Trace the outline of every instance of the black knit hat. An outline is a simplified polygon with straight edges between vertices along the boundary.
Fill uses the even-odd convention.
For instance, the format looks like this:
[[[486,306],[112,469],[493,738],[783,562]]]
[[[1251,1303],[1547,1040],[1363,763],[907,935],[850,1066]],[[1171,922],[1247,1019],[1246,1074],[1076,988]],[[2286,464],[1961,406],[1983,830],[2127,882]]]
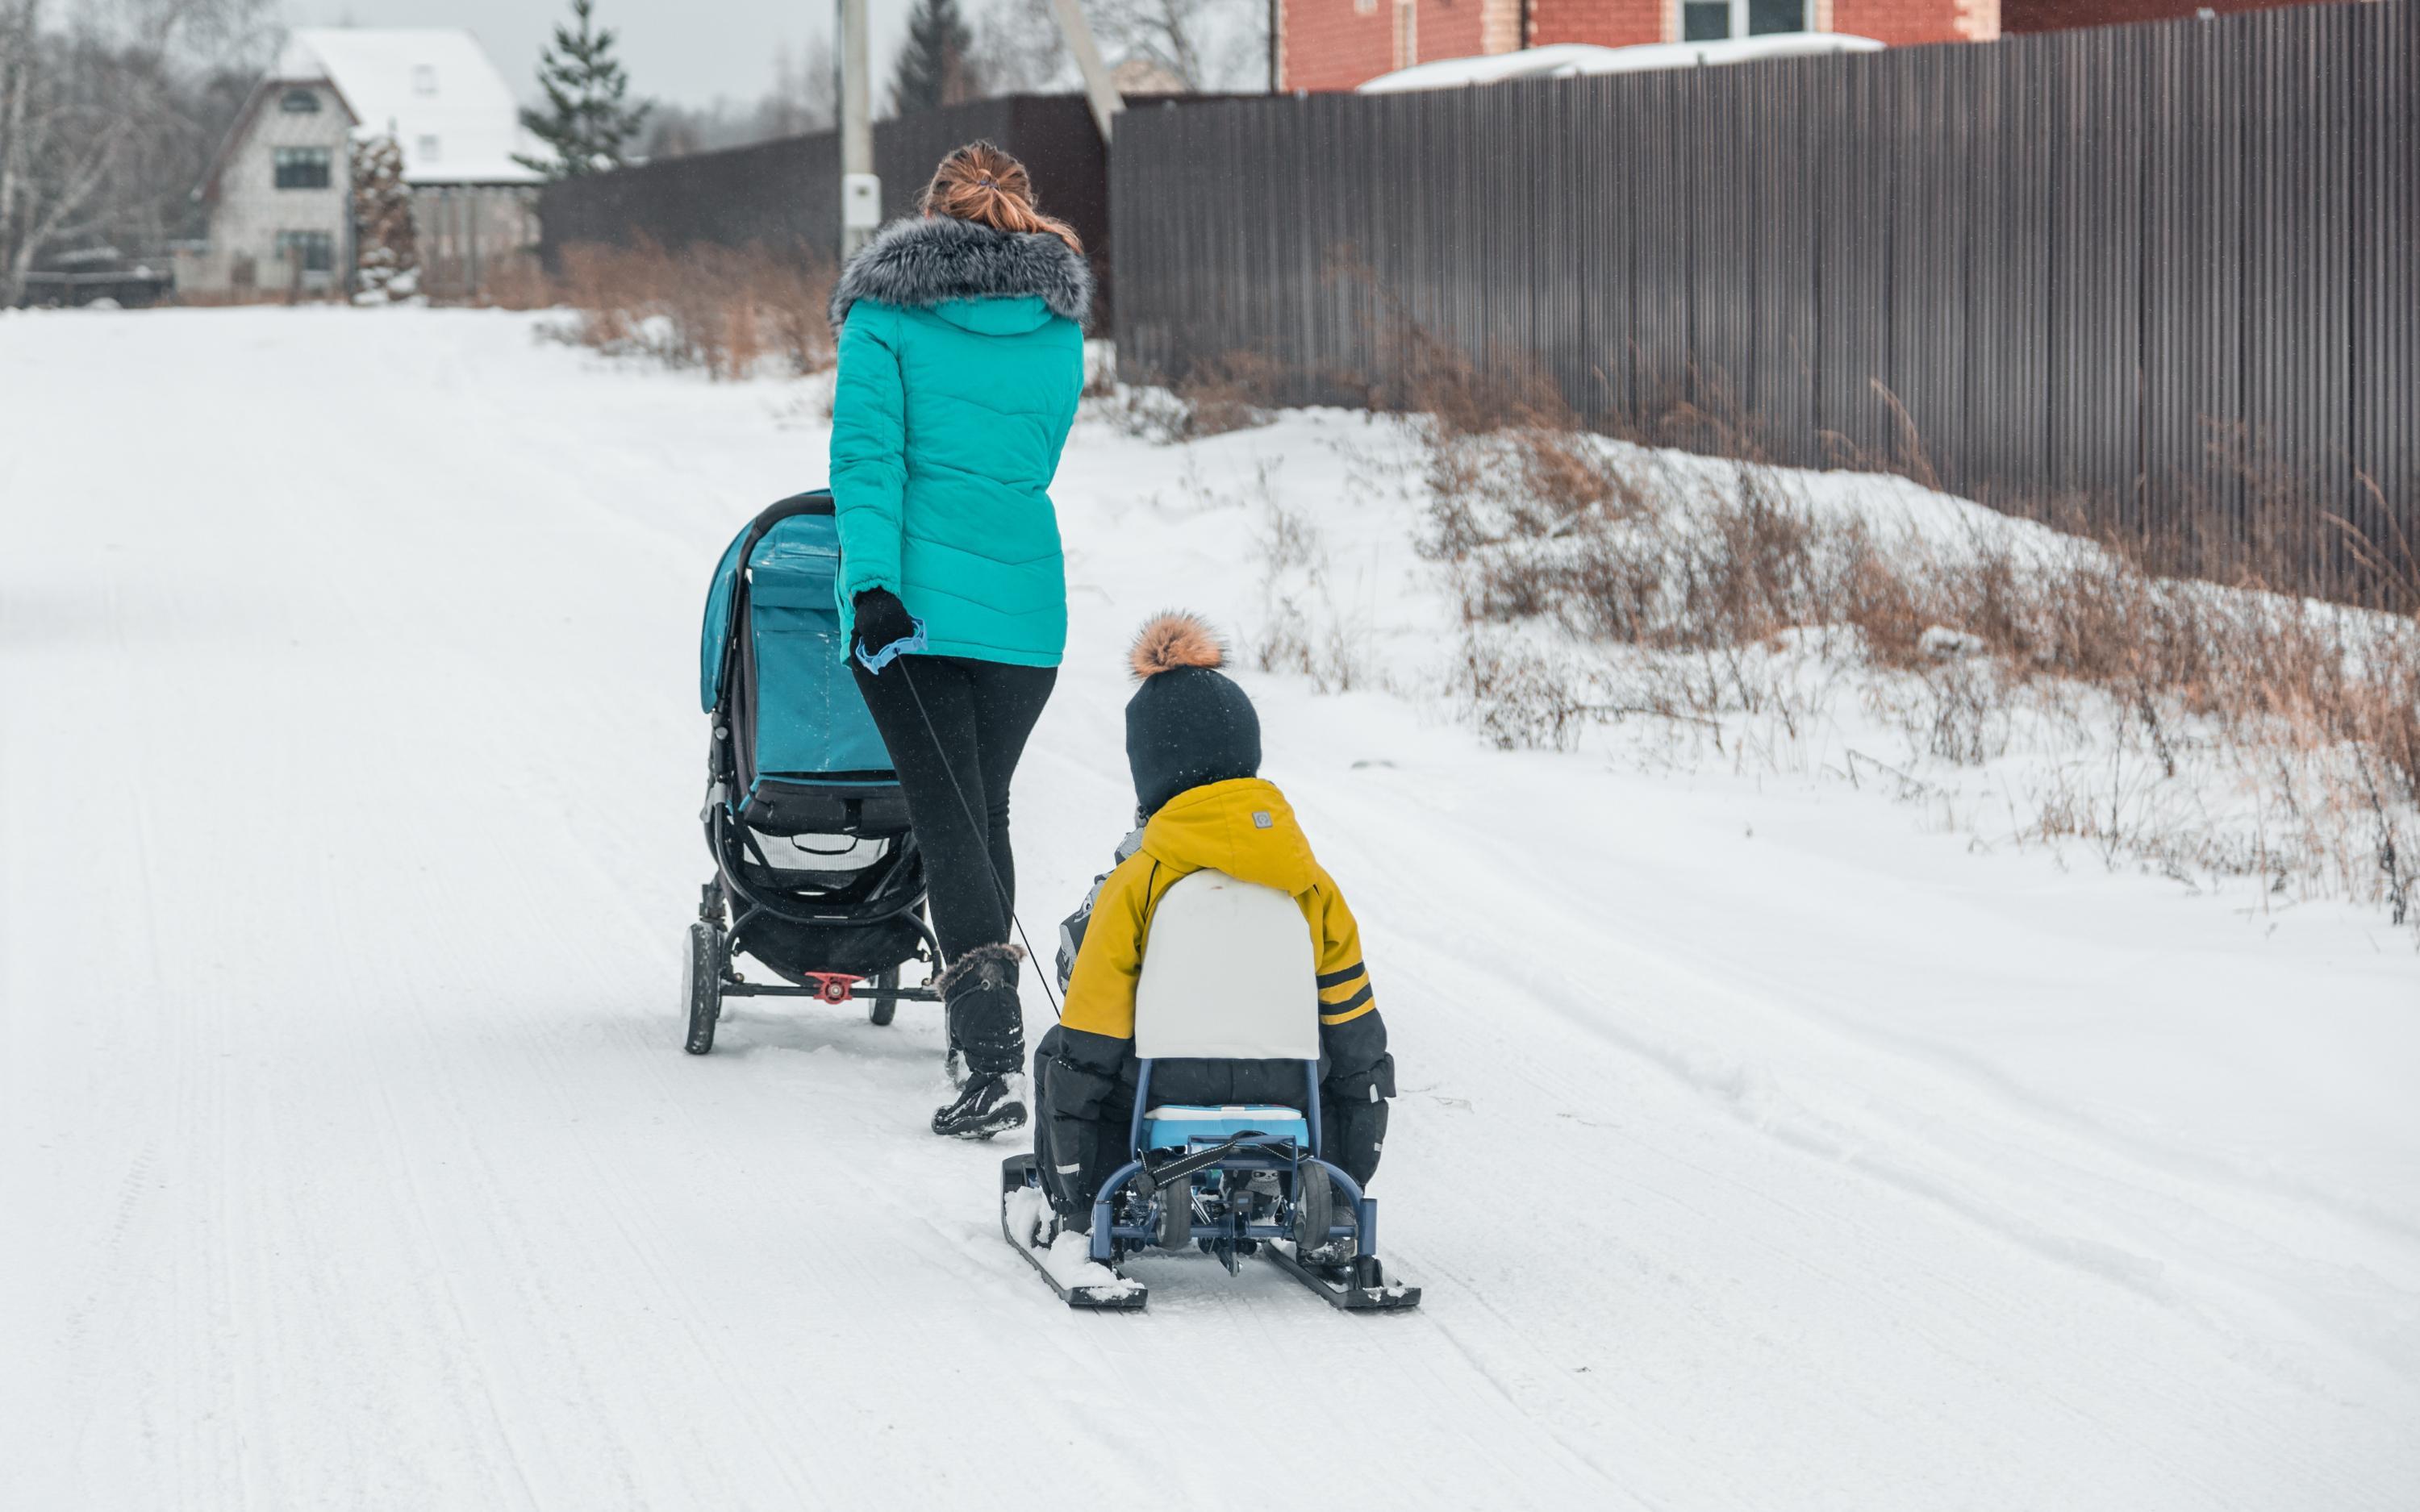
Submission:
[[[1130,651],[1130,665],[1140,685],[1126,707],[1126,748],[1140,811],[1147,817],[1178,795],[1193,787],[1258,775],[1262,753],[1259,719],[1247,694],[1218,671],[1225,654],[1214,631],[1189,614],[1169,612],[1145,625]]]

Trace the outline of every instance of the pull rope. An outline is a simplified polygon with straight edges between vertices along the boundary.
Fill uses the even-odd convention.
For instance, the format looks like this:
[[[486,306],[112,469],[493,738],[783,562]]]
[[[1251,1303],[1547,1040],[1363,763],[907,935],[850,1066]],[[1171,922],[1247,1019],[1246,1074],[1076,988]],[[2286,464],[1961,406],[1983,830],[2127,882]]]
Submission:
[[[895,670],[903,676],[927,734],[940,757],[940,764],[967,820],[982,843],[987,871],[1003,909],[1009,916],[1018,940],[1024,945],[1029,961],[1034,962],[1046,995],[1057,1017],[1063,1012],[1047,970],[1043,968],[988,849],[988,825],[979,820],[959,781],[908,671],[912,657],[901,656],[895,660]]]

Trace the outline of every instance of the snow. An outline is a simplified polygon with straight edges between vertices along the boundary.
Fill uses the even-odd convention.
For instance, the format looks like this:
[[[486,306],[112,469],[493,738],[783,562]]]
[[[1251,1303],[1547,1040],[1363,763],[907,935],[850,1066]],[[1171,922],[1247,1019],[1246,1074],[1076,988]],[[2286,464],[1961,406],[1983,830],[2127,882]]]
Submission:
[[[1887,793],[1746,763],[1640,764],[1607,734],[1563,752],[1492,750],[1437,697],[1247,671],[1277,779],[1356,906],[1403,1072],[1378,1196],[1388,1272],[1424,1288],[1415,1314],[1342,1316],[1271,1268],[1146,1257],[1147,1313],[1071,1315],[1001,1242],[997,1146],[939,1142],[923,1129],[944,1092],[938,1016],[737,1004],[709,1057],[679,1052],[679,948],[704,873],[695,623],[714,556],[749,512],[824,476],[819,381],[711,384],[532,340],[533,317],[489,312],[261,308],[0,316],[0,1459],[27,1507],[1030,1505],[1032,1489],[1210,1505],[1232,1478],[1171,1471],[1161,1399],[1315,1404],[1319,1433],[1268,1431],[1242,1463],[1295,1497],[1454,1506],[2396,1508],[2420,1482],[2420,953],[2373,910],[2318,902],[2290,908],[1946,831]],[[1182,603],[1250,640],[1269,623],[1264,496],[1315,519],[1332,551],[1323,589],[1378,664],[1435,663],[1458,644],[1450,600],[1406,546],[1419,506],[1383,478],[1390,433],[1357,415],[1315,410],[1177,448],[1082,421],[1055,486],[1070,552],[1074,652],[1017,781],[1020,889],[1030,932],[1076,904],[1125,826],[1123,640],[1149,612]],[[1897,486],[1838,479],[1826,498],[1947,510]]]
[[[534,154],[538,147],[519,124],[519,108],[512,91],[473,34],[461,28],[300,28],[289,35],[272,74],[279,80],[328,79],[341,94],[364,132],[395,135],[404,151],[406,181],[412,183],[536,183],[542,176],[514,161],[514,154]]]
[[[1554,43],[1508,53],[1424,62],[1371,79],[1357,86],[1356,93],[1385,93],[1456,87],[1522,79],[1559,79],[1726,65],[1776,58],[1881,51],[1886,44],[1872,39],[1840,33],[1801,32],[1772,34],[1715,41],[1659,43],[1611,47],[1581,43]]]
[[[1063,1288],[1085,1288],[1102,1299],[1129,1295],[1143,1288],[1135,1278],[1124,1277],[1091,1258],[1088,1237],[1078,1232],[1066,1231],[1054,1234],[1036,1257],[1053,1280]],[[1032,1248],[1049,1221],[1048,1202],[1038,1188],[1024,1187],[1002,1197],[1006,1231]]]

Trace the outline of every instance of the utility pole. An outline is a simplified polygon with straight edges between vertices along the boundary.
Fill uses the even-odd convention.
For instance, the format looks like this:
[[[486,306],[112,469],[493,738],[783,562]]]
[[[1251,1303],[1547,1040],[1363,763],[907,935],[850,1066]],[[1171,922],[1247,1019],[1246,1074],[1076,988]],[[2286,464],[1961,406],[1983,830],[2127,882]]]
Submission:
[[[841,253],[845,259],[864,244],[880,223],[880,183],[875,173],[871,119],[870,39],[866,0],[838,0],[842,193]]]
[[[1114,116],[1124,109],[1123,100],[1101,56],[1078,0],[1053,0],[1053,8],[1063,37],[1078,65],[1097,128],[1105,144],[1110,142]]]

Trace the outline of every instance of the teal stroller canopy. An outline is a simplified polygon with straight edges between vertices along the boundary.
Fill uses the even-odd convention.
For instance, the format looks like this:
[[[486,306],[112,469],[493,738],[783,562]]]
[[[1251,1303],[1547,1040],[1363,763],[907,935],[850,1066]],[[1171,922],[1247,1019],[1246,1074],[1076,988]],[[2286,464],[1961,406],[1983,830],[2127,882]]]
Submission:
[[[821,490],[784,501],[759,516],[730,543],[718,564],[706,607],[701,645],[701,702],[703,709],[729,708],[743,725],[732,736],[748,747],[740,766],[752,789],[765,779],[836,777],[861,781],[891,779],[889,754],[848,670],[837,602],[839,546],[830,493]],[[736,676],[746,685],[737,699],[726,682]],[[733,640],[734,614],[745,614],[738,640]]]

